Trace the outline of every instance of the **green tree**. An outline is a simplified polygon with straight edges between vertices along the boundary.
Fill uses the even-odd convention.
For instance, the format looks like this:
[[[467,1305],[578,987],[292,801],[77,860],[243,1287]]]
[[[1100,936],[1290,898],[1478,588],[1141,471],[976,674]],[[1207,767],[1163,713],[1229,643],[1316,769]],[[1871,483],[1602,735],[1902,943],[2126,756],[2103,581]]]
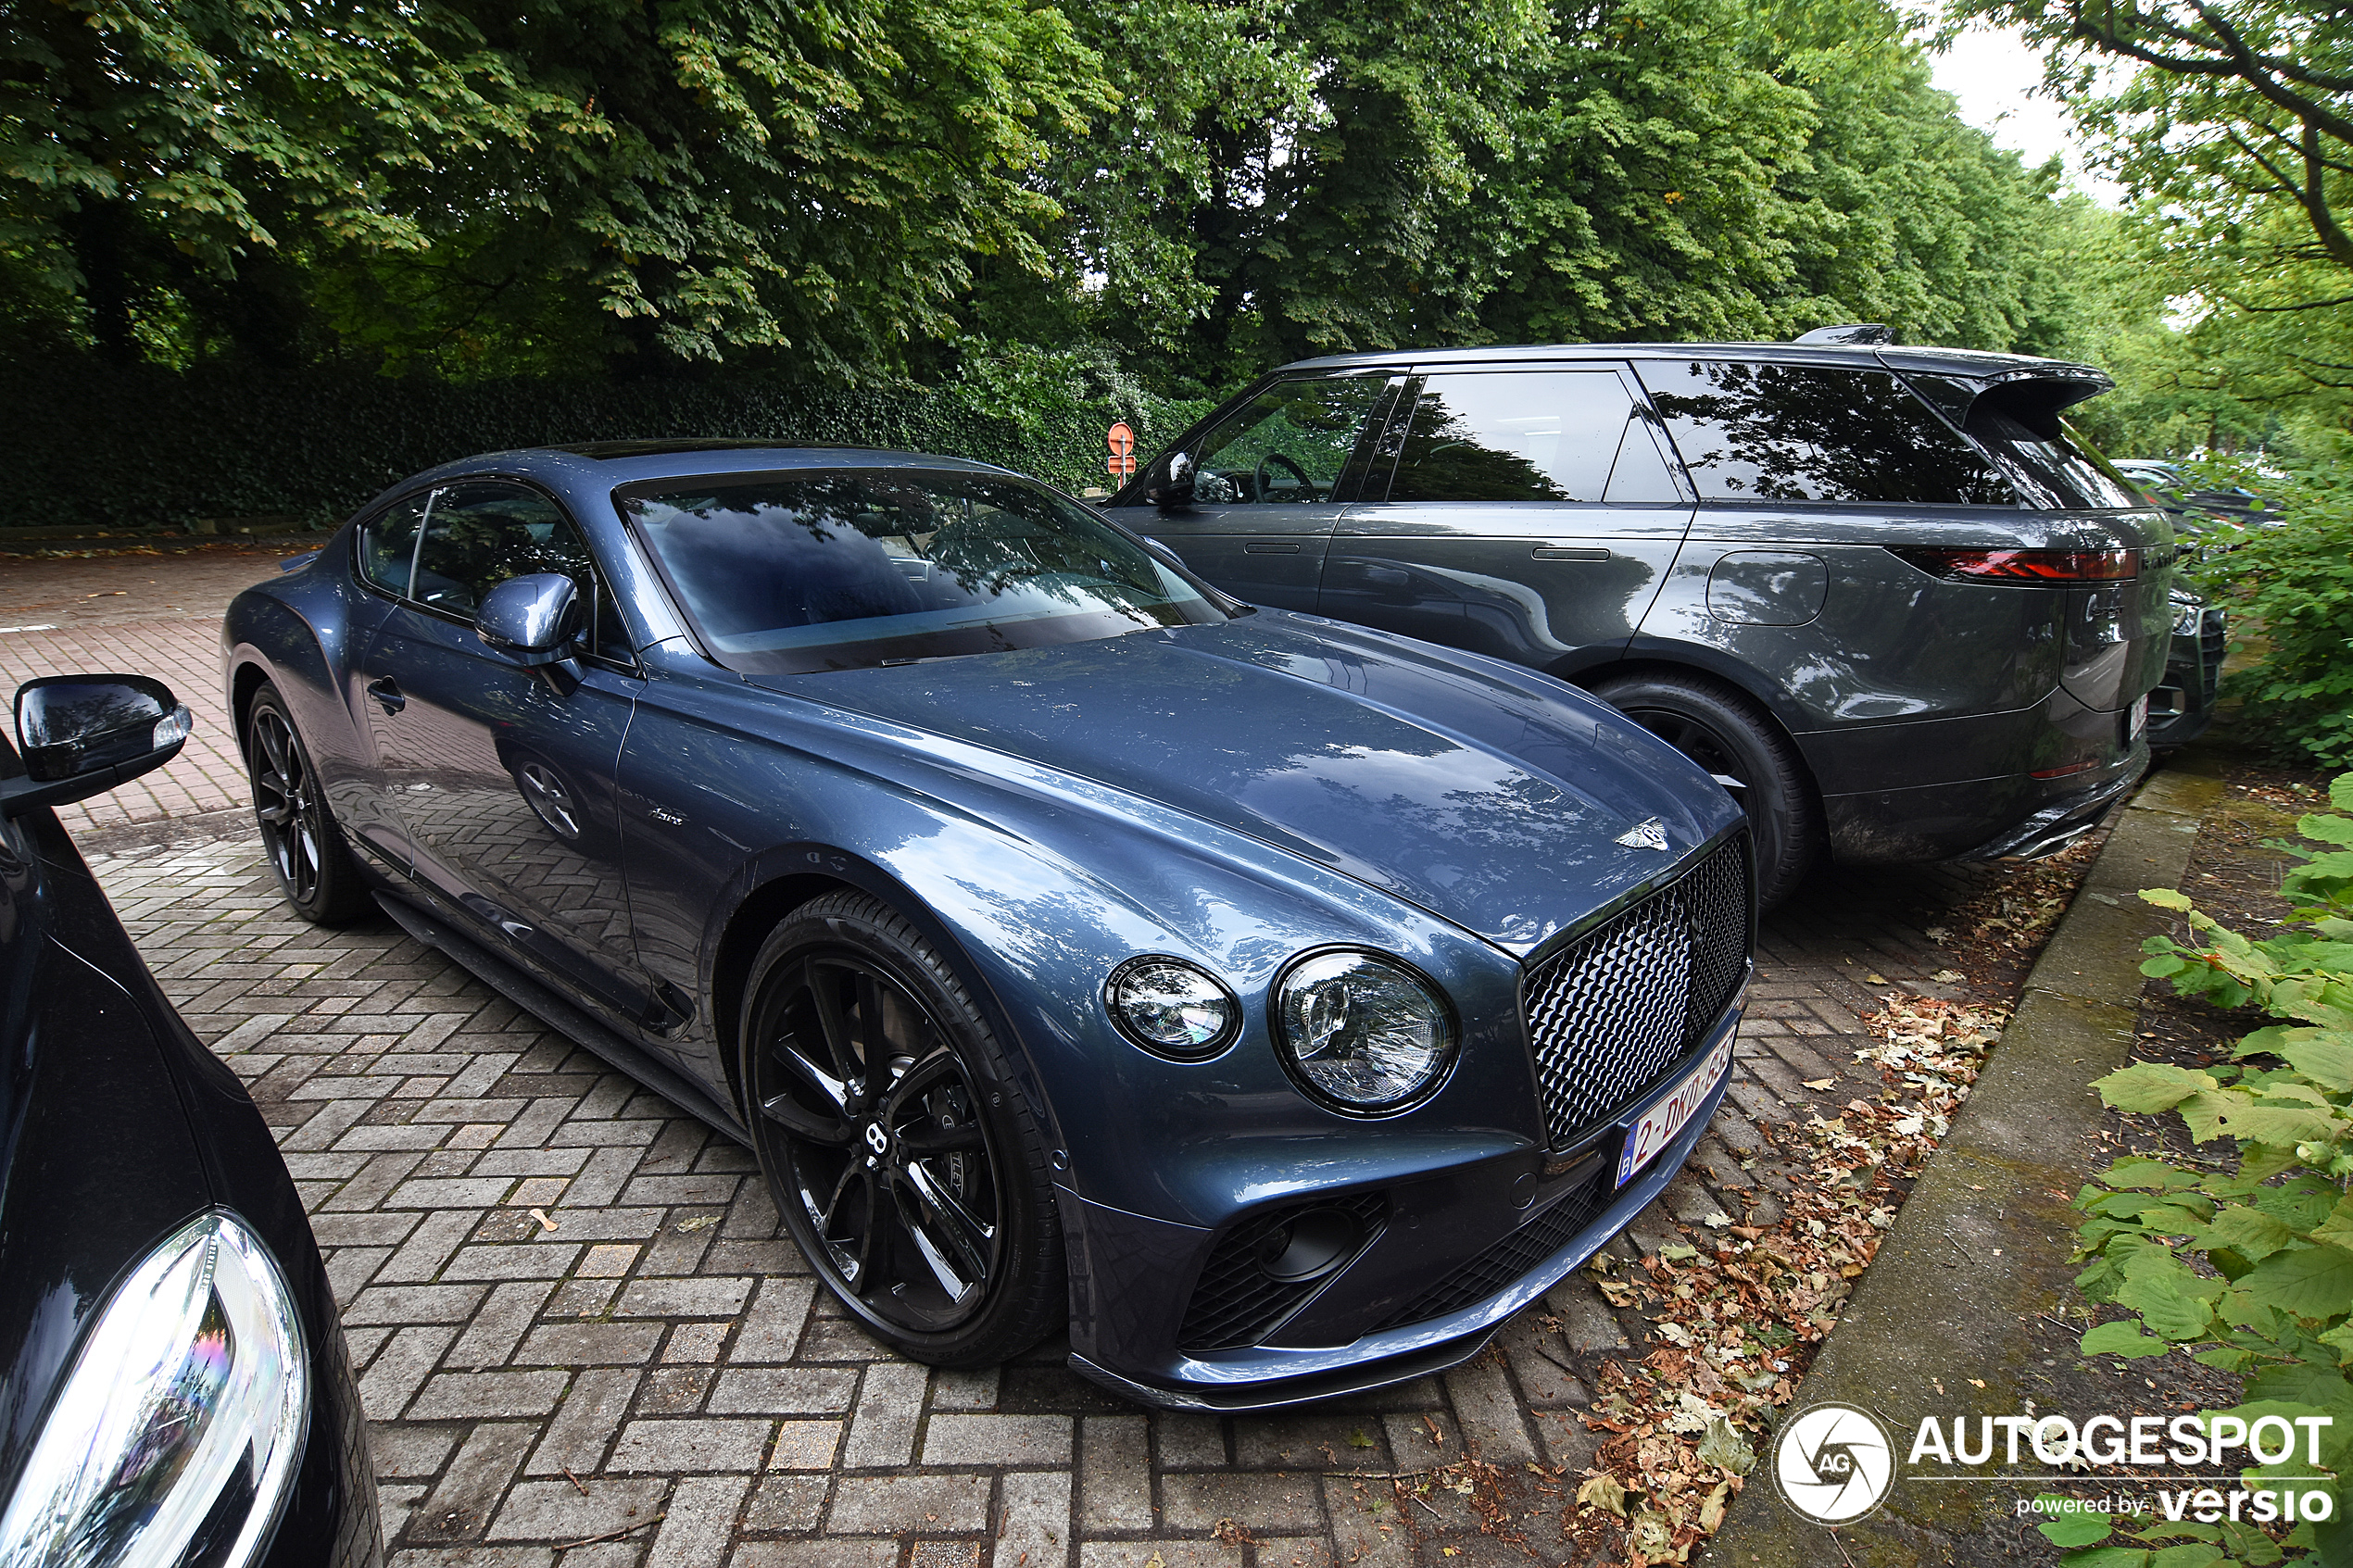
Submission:
[[[1055,8],[1021,0],[869,0],[814,9],[734,0],[569,0],[522,8],[408,0],[14,0],[0,45],[0,250],[81,299],[98,346],[116,358],[142,353],[139,337],[213,321],[223,287],[276,307],[274,330],[232,334],[288,355],[289,321],[314,302],[335,334],[397,368],[516,370],[597,363],[631,352],[647,367],[754,347],[788,352],[804,373],[848,378],[889,370],[910,339],[943,331],[975,256],[1044,267],[1034,232],[1055,209],[1031,177],[1050,136],[1074,133],[1110,101],[1096,60]]]

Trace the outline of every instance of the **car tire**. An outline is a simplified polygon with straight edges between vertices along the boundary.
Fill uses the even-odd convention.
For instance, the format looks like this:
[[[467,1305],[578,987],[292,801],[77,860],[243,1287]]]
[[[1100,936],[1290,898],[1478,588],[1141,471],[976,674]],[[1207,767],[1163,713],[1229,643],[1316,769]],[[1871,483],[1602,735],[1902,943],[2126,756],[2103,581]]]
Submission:
[[[995,1365],[1028,1348],[1065,1321],[1068,1288],[1046,1143],[997,1038],[959,976],[912,922],[883,901],[860,892],[825,895],[796,909],[766,938],[749,972],[739,1032],[740,1071],[755,1151],[781,1217],[820,1278],[870,1334],[912,1360],[950,1368]]]
[[[1701,676],[1671,672],[1641,672],[1604,677],[1588,689],[1711,772],[1734,778],[1744,787],[1734,792],[1750,822],[1760,909],[1774,907],[1793,894],[1821,856],[1824,834],[1810,779],[1793,743],[1754,700],[1728,684]]]
[[[255,811],[268,860],[286,899],[302,919],[326,927],[346,923],[373,908],[371,896],[321,791],[315,769],[279,691],[266,683],[256,691],[247,716],[245,748]]]

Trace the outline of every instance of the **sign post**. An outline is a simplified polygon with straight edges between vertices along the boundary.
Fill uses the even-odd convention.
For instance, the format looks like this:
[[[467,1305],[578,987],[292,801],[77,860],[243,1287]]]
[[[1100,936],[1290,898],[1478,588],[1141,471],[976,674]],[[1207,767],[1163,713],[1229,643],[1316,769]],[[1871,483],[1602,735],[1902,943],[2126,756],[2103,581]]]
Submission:
[[[1107,444],[1112,454],[1107,462],[1108,472],[1115,478],[1123,481],[1134,474],[1137,465],[1134,454],[1135,433],[1124,420],[1110,426],[1107,437]]]

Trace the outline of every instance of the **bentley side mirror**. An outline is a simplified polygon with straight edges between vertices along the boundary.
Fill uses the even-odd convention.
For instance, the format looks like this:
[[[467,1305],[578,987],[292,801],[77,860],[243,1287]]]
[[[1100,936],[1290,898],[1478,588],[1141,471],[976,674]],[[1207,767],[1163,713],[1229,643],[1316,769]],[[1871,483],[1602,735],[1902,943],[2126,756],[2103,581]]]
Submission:
[[[167,763],[181,750],[193,728],[192,715],[165,684],[145,677],[120,673],[40,677],[19,687],[14,704],[15,726],[25,775],[0,781],[0,815],[10,816],[96,795]]]
[[[1169,455],[1147,493],[1147,498],[1158,508],[1164,511],[1181,511],[1191,508],[1195,498],[1195,469],[1190,456],[1181,450]]]
[[[476,614],[476,632],[482,642],[530,669],[558,663],[571,656],[579,591],[572,578],[563,574],[544,572],[518,576],[494,586],[484,596]]]

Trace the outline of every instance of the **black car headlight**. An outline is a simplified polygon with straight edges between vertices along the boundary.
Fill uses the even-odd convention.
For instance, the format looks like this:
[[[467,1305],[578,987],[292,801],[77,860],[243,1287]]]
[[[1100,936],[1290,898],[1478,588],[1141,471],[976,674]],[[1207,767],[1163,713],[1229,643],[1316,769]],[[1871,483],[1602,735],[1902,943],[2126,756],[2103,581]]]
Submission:
[[[308,1360],[292,1298],[275,1262],[258,1239],[233,1215],[216,1210],[184,1225],[148,1255],[107,1299],[54,1401],[0,1523],[0,1568],[168,1568],[196,1562],[208,1568],[244,1568],[266,1547],[298,1466],[309,1411]]]
[[[2171,602],[2174,614],[2173,633],[2178,635],[2193,634],[2199,630],[2206,605],[2204,599],[2189,595],[2177,592],[2171,596]]]
[[[1313,953],[1293,962],[1277,982],[1274,1012],[1277,1045],[1292,1074],[1315,1098],[1338,1110],[1364,1115],[1397,1110],[1425,1097],[1440,1084],[1455,1054],[1455,1032],[1451,1010],[1434,986],[1399,961],[1359,949]]]
[[[1150,955],[1127,960],[1113,972],[1105,985],[1105,1003],[1117,1028],[1134,1043],[1152,1053],[1183,1060],[1201,1060],[1224,1052],[1239,1033],[1242,1010],[1229,989],[1204,970],[1181,959]]]

